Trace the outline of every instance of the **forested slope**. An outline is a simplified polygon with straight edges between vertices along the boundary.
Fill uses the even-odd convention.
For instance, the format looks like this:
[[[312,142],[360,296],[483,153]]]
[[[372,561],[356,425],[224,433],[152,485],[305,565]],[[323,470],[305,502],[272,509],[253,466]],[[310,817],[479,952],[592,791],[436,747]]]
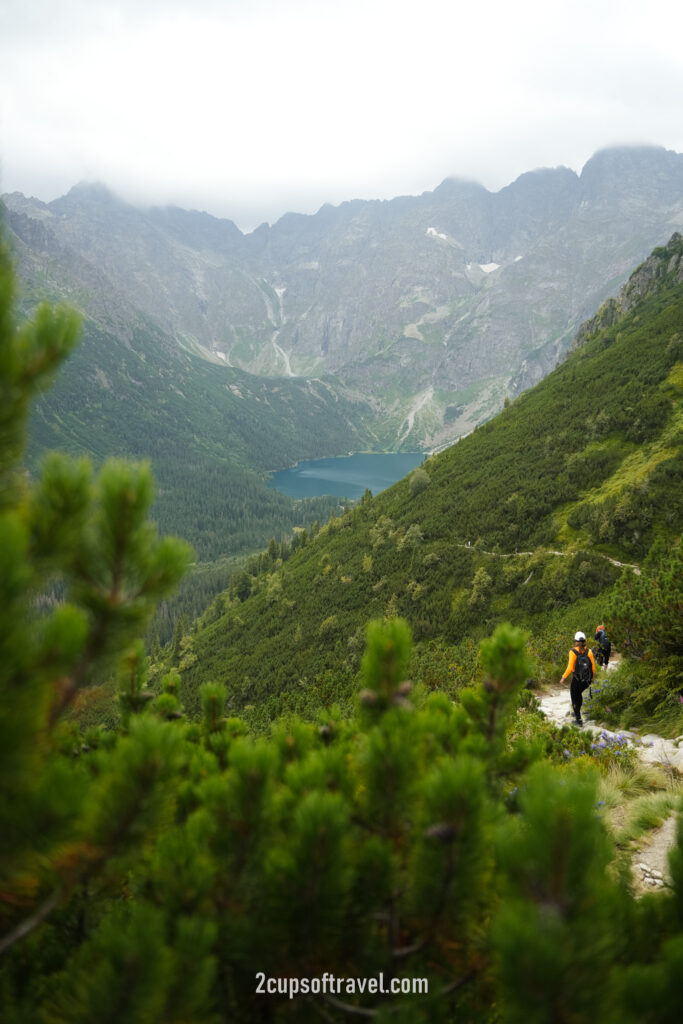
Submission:
[[[649,282],[634,299],[632,278],[628,313],[610,306],[609,327],[593,323],[577,349],[547,378],[453,448],[430,458],[410,477],[331,522],[287,561],[250,580],[251,588],[219,598],[189,641],[193,653],[183,675],[190,707],[198,686],[208,678],[226,681],[230,705],[237,710],[248,704],[260,720],[287,709],[311,710],[333,699],[348,700],[358,670],[365,625],[373,617],[399,615],[410,621],[426,669],[431,660],[466,660],[468,647],[506,619],[536,629],[550,614],[560,624],[565,611],[599,595],[600,602],[581,606],[581,614],[599,616],[609,588],[621,573],[614,561],[635,563],[645,558],[656,536],[671,541],[680,534],[683,472],[680,398],[683,385],[683,240],[677,235],[636,272]]]
[[[81,343],[71,358],[70,373],[61,375],[51,392],[36,404],[31,424],[29,453],[34,466],[45,451],[55,448],[93,457],[98,462],[113,454],[151,460],[159,488],[155,511],[162,529],[180,534],[193,544],[201,561],[247,551],[266,543],[268,538],[301,522],[301,514],[287,497],[266,488],[263,476],[267,470],[286,466],[304,457],[316,457],[367,445],[363,406],[343,401],[322,382],[269,380],[213,364],[180,349],[169,352],[157,330],[149,326],[136,329],[126,346],[86,319]]]

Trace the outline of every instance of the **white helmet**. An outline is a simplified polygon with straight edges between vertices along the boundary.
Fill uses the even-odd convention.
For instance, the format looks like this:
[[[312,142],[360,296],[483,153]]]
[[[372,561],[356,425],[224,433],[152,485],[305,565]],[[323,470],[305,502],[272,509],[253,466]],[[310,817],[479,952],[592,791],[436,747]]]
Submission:
[[[574,641],[584,641],[585,643],[586,638],[585,634],[583,632],[579,631],[575,633]]]

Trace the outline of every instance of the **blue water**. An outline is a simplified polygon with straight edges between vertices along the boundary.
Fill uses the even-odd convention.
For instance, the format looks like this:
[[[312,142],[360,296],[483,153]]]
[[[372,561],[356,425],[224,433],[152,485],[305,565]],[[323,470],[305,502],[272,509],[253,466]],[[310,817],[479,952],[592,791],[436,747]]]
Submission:
[[[392,453],[388,454],[359,454],[300,462],[294,467],[273,473],[267,484],[293,498],[313,497],[329,495],[354,499],[362,496],[366,488],[377,494],[411,472],[425,457],[424,453]]]

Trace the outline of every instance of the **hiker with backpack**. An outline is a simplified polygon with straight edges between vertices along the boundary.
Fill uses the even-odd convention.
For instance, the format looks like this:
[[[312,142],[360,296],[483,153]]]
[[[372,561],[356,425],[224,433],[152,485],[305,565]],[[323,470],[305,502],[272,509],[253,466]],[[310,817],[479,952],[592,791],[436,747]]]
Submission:
[[[576,724],[583,725],[581,714],[581,709],[583,702],[583,693],[591,684],[595,675],[595,663],[593,653],[586,645],[586,635],[579,630],[574,636],[575,646],[570,650],[567,667],[561,679],[560,684],[571,675],[570,690],[570,696]]]
[[[610,660],[611,648],[611,643],[605,630],[604,624],[601,624],[596,627],[595,638],[597,646],[594,651],[598,664],[606,669]]]

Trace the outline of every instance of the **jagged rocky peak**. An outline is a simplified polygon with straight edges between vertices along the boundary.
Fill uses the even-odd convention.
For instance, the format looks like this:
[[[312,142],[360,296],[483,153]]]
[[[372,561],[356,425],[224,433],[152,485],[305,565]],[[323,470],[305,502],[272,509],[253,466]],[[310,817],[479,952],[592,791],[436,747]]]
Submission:
[[[681,283],[683,279],[683,235],[676,231],[666,245],[656,248],[650,256],[636,269],[620,292],[619,298],[625,311],[641,299],[665,286]]]
[[[540,168],[521,174],[510,184],[499,190],[499,194],[520,193],[531,192],[535,193],[540,191],[545,192],[549,191],[554,192],[562,191],[568,188],[576,188],[580,176],[573,170],[562,165],[554,168]]]
[[[454,176],[450,176],[445,179],[434,189],[433,193],[423,193],[424,196],[432,195],[441,197],[446,196],[471,197],[480,195],[489,191],[484,186],[475,180]]]
[[[58,213],[65,212],[77,205],[90,204],[100,205],[104,204],[126,205],[107,186],[99,182],[82,181],[72,187],[66,195],[55,200],[48,204],[53,211]]]
[[[680,191],[683,186],[683,155],[662,147],[650,146],[624,146],[600,150],[585,164],[580,177],[583,199],[603,199],[615,201],[623,195],[638,195],[641,199],[656,193],[661,198],[668,196],[673,203],[680,197]]]
[[[187,211],[179,207],[170,205],[163,207],[152,207],[146,211],[147,219],[182,243],[198,250],[230,251],[243,243],[244,236],[233,221],[215,217],[207,212],[194,210]]]
[[[34,197],[28,197],[19,192],[13,192],[2,195],[2,203],[9,212],[16,214],[22,214],[36,220],[43,220],[51,218],[53,214],[46,203]]]
[[[579,347],[601,330],[614,325],[630,313],[639,302],[663,288],[683,283],[683,235],[675,231],[666,245],[656,248],[648,258],[633,272],[616,297],[612,297],[603,304],[596,315],[581,325],[576,336],[574,347]]]

